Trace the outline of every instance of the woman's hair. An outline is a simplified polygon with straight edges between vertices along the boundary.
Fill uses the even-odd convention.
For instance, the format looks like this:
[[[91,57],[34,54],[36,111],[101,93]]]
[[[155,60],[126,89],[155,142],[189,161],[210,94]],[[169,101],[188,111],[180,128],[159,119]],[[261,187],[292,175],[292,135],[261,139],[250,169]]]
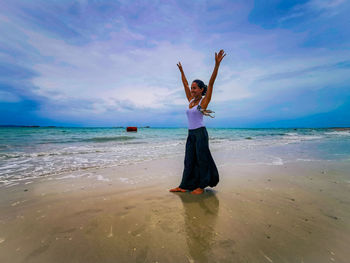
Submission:
[[[204,84],[204,82],[198,79],[194,80],[193,82],[197,83],[198,87],[201,89],[203,89],[202,96],[204,96],[206,94],[207,90],[207,85]]]

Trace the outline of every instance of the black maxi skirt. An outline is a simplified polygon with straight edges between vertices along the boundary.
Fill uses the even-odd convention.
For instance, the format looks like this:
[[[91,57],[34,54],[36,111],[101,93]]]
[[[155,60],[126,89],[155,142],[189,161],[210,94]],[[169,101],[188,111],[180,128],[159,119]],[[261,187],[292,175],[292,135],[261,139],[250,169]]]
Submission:
[[[189,130],[187,139],[186,144],[186,150],[184,164],[184,168],[183,175],[181,183],[179,187],[191,191],[197,188],[201,188],[203,189],[208,186],[213,187],[217,185],[219,181],[219,176],[218,171],[209,149],[209,144],[208,135],[207,131],[205,127],[200,127],[200,128]]]

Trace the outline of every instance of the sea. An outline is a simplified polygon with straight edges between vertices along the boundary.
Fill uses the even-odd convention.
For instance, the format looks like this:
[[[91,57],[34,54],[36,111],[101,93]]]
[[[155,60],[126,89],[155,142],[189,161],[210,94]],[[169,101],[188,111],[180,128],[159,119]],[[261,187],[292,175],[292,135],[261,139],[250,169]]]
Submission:
[[[184,156],[188,130],[184,128],[138,128],[138,132],[127,132],[125,128],[27,127],[0,127],[0,187],[7,187],[15,184],[19,181],[42,177],[50,177],[73,171],[134,164],[151,160]],[[278,129],[247,129],[225,128],[207,128],[209,136],[209,146],[214,158],[220,153],[224,152],[229,162],[233,163],[251,165],[257,164],[274,165],[282,165],[292,162],[327,161],[350,161],[350,129],[320,129],[316,128]]]

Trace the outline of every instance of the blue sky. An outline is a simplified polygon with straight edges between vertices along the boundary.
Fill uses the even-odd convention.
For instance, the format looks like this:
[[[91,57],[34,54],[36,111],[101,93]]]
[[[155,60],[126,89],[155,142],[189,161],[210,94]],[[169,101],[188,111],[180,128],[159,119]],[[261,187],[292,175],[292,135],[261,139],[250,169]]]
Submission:
[[[180,60],[189,82],[198,78],[208,83],[214,66],[214,53],[223,48],[227,54],[220,67],[209,109],[216,111],[216,119],[205,119],[207,127],[309,127],[350,126],[350,2],[341,0],[281,1],[145,1],[63,1],[36,1],[0,0],[0,124],[84,126],[136,126],[187,127],[185,111],[188,104],[176,64]]]

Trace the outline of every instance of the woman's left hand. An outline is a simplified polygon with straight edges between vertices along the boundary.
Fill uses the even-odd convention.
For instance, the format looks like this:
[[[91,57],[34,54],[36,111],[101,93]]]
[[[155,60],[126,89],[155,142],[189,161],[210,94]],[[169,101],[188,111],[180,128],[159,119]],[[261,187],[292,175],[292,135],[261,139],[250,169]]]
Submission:
[[[216,64],[220,64],[222,60],[224,57],[225,55],[226,57],[226,53],[224,53],[224,50],[220,50],[218,54],[215,52],[215,60]]]

